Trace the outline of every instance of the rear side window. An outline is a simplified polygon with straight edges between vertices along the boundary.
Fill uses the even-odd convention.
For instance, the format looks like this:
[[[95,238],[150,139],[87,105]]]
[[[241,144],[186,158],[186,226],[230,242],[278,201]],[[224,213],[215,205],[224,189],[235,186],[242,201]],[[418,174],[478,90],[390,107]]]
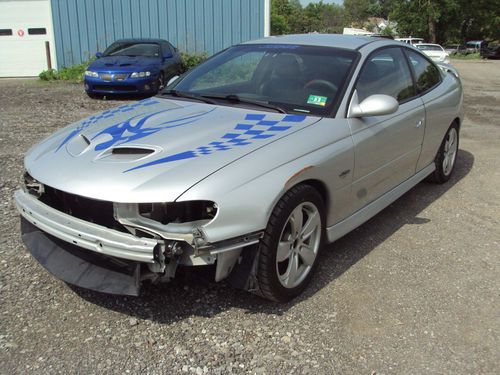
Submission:
[[[365,63],[360,74],[356,87],[358,97],[360,102],[369,96],[376,94],[383,94],[391,96],[398,100],[399,102],[403,102],[415,96],[414,87],[411,73],[404,55],[400,48],[386,48],[371,55]]]
[[[435,86],[440,83],[441,77],[440,73],[437,67],[421,55],[411,50],[407,50],[410,62],[413,68],[415,75],[418,92],[421,93],[425,92],[431,89]]]

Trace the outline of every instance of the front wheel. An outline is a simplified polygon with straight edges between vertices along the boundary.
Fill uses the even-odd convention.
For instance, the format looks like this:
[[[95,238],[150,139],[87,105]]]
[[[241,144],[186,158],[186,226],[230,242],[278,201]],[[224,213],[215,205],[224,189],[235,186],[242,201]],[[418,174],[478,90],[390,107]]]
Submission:
[[[321,195],[313,188],[307,185],[297,185],[287,192],[276,205],[259,246],[259,254],[257,268],[257,278],[261,295],[268,299],[279,302],[285,302],[300,294],[306,287],[312,276],[317,264],[317,259],[322,245],[324,230],[324,205]]]
[[[443,140],[435,159],[436,169],[430,177],[433,182],[440,183],[446,183],[450,178],[454,169],[459,145],[459,128],[457,123],[455,122],[449,128]]]
[[[160,72],[157,83],[157,91],[161,91],[165,86],[165,82],[164,73],[162,72]]]

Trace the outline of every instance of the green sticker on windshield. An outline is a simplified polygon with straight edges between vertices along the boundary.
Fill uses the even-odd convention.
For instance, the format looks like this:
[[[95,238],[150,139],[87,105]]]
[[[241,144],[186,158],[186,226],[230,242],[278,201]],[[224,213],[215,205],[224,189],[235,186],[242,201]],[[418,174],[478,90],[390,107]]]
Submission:
[[[324,107],[325,106],[327,101],[327,97],[314,95],[309,95],[307,102],[307,104],[311,104],[320,106]]]

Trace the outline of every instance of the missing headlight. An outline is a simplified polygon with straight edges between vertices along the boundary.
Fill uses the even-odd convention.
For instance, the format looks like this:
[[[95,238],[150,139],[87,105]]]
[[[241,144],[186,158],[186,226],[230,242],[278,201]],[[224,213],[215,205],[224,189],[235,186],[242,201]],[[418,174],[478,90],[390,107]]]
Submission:
[[[46,190],[44,189],[44,185],[35,179],[27,172],[25,172],[23,178],[24,185],[25,189],[28,193],[37,197],[39,199],[44,192]]]
[[[217,212],[217,205],[211,201],[189,201],[185,202],[161,203],[143,203],[139,204],[139,214],[146,218],[160,222],[163,224],[174,223],[182,223],[200,220],[210,220],[214,218]]]

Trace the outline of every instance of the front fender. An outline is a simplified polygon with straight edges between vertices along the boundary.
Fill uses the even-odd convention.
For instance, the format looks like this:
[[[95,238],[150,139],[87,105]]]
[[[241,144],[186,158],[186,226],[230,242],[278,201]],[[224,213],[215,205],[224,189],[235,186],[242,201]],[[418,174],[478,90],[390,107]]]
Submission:
[[[332,217],[330,209],[340,202],[344,205],[348,204],[354,159],[353,144],[346,120],[323,119],[316,124],[275,142],[236,161],[204,179],[180,196],[176,201],[185,201],[203,199],[212,200],[218,204],[218,216],[203,228],[208,242],[215,242],[261,230],[265,228],[274,206],[287,190],[296,184],[308,180],[317,180],[324,184],[328,195],[335,195],[334,199],[330,200],[327,209],[329,222],[337,215],[342,215],[342,209],[336,211]]]

